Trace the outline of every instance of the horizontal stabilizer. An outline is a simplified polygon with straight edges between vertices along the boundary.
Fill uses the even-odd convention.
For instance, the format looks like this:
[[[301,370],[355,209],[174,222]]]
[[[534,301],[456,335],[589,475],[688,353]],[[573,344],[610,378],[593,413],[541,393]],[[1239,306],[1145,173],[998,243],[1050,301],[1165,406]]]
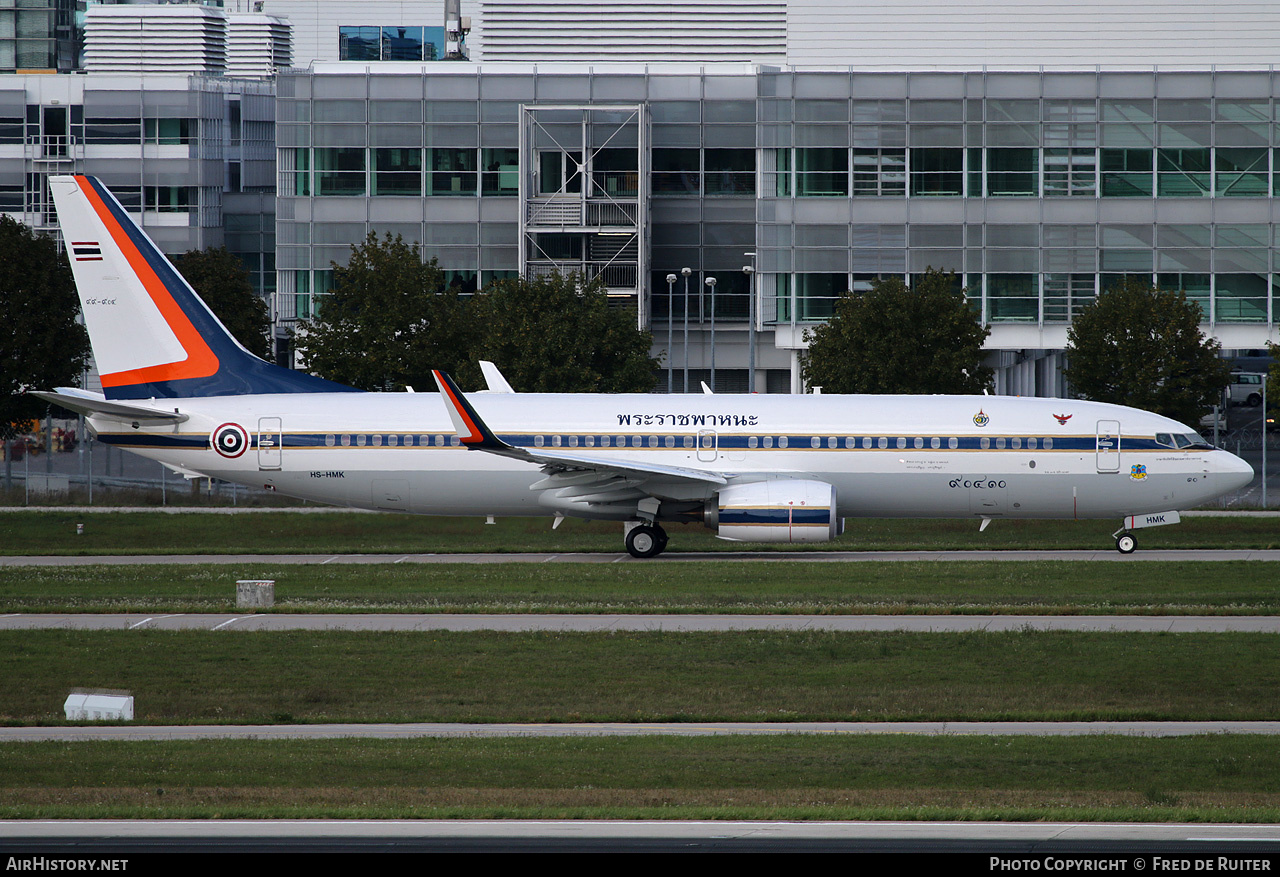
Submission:
[[[190,417],[173,408],[167,409],[107,400],[103,395],[75,388],[59,388],[55,391],[32,391],[33,395],[80,414],[104,416],[123,421],[136,421],[150,424],[163,423],[183,423]]]

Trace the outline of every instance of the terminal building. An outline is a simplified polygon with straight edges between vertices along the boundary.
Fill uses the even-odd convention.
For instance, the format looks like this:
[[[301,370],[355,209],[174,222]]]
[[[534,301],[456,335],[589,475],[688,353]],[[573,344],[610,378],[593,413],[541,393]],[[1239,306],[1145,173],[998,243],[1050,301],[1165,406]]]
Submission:
[[[1187,292],[1203,308],[1206,329],[1228,348],[1258,348],[1276,337],[1276,193],[1280,191],[1274,73],[1269,66],[1094,69],[884,69],[739,63],[674,64],[330,63],[282,72],[277,81],[277,261],[282,319],[307,316],[320,304],[352,242],[388,231],[417,242],[466,290],[519,272],[576,271],[603,282],[652,331],[667,366],[709,381],[714,358],[717,391],[799,392],[798,361],[806,329],[829,316],[837,296],[884,276],[913,277],[931,268],[953,271],[986,325],[1001,393],[1062,394],[1061,352],[1072,315],[1116,279],[1132,275]],[[755,374],[747,375],[751,321],[755,320]]]

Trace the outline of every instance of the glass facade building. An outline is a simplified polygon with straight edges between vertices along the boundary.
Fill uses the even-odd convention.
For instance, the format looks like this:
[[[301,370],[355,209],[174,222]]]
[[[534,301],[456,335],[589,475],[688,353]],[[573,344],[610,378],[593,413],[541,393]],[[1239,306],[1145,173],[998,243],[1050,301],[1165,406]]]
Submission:
[[[1000,389],[1044,395],[1062,391],[1056,361],[1073,314],[1111,283],[1130,275],[1186,292],[1203,307],[1205,328],[1230,348],[1256,348],[1274,337],[1280,269],[1274,262],[1280,170],[1275,75],[1270,70],[957,72],[875,72],[738,65],[381,65],[324,64],[280,75],[278,108],[280,313],[287,319],[312,313],[333,281],[329,262],[343,263],[368,231],[390,231],[418,243],[461,283],[475,290],[528,264],[531,239],[520,219],[540,195],[612,188],[612,194],[638,200],[641,279],[627,294],[670,365],[706,379],[715,335],[718,389],[747,388],[746,326],[753,317],[758,331],[755,390],[796,390],[796,359],[806,328],[828,317],[838,295],[884,276],[912,277],[932,268],[953,271],[981,320],[993,327],[989,347],[1003,354]],[[633,142],[600,145],[569,129],[539,146],[521,108],[587,109],[614,105],[640,106],[644,132]],[[571,224],[558,236],[544,230],[535,243],[542,256],[588,263],[592,229]],[[715,276],[713,324],[710,288],[702,281]]]

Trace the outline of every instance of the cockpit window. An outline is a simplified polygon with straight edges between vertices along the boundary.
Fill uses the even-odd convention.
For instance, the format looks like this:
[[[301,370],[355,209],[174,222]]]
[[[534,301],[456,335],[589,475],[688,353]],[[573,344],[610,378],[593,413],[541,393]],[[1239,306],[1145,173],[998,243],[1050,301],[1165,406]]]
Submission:
[[[1168,447],[1178,449],[1210,449],[1214,446],[1209,444],[1199,435],[1195,433],[1182,434],[1156,433],[1154,438],[1156,443]]]

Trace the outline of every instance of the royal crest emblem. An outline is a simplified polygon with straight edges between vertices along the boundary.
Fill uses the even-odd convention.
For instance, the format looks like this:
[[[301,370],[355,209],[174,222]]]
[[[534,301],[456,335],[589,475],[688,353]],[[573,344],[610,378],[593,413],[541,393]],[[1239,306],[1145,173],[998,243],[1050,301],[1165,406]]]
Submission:
[[[1147,477],[1147,472],[1145,464],[1136,464],[1131,467],[1130,476],[1132,480],[1138,481],[1143,480]]]
[[[976,427],[983,427],[987,426],[990,420],[989,416],[985,414],[983,410],[980,409],[978,413],[974,415],[972,419]]]
[[[1052,416],[1058,421],[1060,425],[1066,425],[1067,421],[1071,419],[1074,416],[1070,414],[1065,415],[1053,414]]]

